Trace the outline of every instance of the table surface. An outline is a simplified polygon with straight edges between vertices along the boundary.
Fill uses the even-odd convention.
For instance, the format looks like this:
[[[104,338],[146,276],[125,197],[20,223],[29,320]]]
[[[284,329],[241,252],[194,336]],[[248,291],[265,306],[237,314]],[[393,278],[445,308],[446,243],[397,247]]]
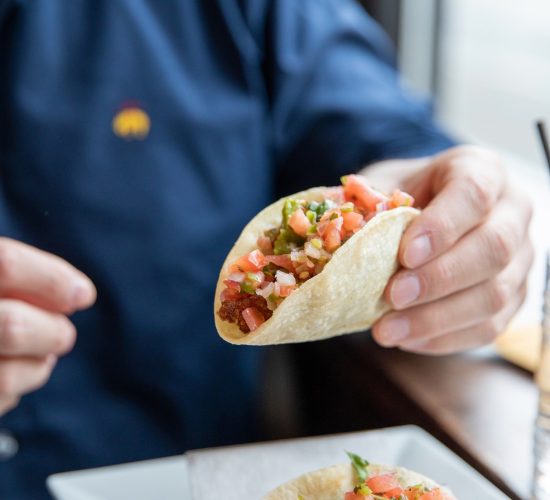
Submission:
[[[394,350],[381,349],[370,344],[354,349],[361,359],[382,372],[399,389],[434,423],[433,431],[451,447],[512,497],[529,498],[532,469],[532,449],[533,425],[536,414],[537,391],[531,375],[499,358],[491,349],[483,350],[465,355],[442,357],[425,357]]]

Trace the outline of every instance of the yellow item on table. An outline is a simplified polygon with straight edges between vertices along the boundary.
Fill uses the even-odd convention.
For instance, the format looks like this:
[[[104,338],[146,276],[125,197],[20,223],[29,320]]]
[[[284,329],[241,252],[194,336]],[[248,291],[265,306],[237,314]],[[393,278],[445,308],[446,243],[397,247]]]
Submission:
[[[495,345],[496,349],[503,358],[527,370],[534,372],[537,368],[540,356],[542,331],[540,325],[532,325],[530,326],[514,326],[510,328],[495,341]]]

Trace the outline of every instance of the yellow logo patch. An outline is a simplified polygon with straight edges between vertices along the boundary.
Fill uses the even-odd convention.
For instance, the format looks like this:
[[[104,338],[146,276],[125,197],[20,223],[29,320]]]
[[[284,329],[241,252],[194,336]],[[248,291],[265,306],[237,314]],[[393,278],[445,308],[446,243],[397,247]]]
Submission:
[[[115,135],[129,141],[134,140],[143,140],[148,136],[151,126],[151,122],[148,114],[135,103],[129,103],[122,106],[112,120],[112,128]]]

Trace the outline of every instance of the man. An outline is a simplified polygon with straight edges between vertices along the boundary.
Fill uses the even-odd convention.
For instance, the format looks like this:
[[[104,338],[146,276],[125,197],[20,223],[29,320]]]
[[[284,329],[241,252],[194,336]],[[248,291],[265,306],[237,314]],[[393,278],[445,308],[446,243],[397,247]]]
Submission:
[[[0,421],[19,443],[19,452],[0,465],[1,499],[45,498],[44,480],[49,473],[180,453],[189,448],[252,440],[260,350],[228,346],[213,331],[212,296],[217,273],[226,252],[248,218],[273,199],[276,185],[289,192],[313,185],[338,183],[338,176],[377,162],[366,171],[377,185],[400,184],[427,208],[405,234],[400,256],[404,267],[388,287],[388,297],[396,310],[377,322],[373,335],[382,344],[430,354],[467,349],[491,341],[522,302],[532,251],[525,234],[530,216],[529,203],[507,182],[496,155],[469,146],[450,149],[454,143],[432,123],[427,105],[411,98],[399,87],[389,43],[381,31],[352,0],[202,0],[150,2],[143,0],[4,0],[0,2],[0,165],[2,170],[0,264]]]

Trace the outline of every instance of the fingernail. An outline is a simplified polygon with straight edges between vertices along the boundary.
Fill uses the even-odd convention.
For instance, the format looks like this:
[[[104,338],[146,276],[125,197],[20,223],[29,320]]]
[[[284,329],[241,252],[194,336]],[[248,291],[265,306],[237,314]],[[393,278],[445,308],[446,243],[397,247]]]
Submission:
[[[397,279],[392,284],[390,292],[391,303],[396,307],[403,307],[413,302],[419,297],[420,291],[420,286],[418,278],[414,275],[411,274]]]
[[[394,315],[383,319],[380,326],[379,334],[384,345],[391,346],[397,344],[408,336],[410,328],[408,319],[403,316]]]
[[[87,307],[93,301],[94,293],[93,289],[89,282],[86,279],[78,278],[73,287],[73,292],[72,297],[74,307]]]
[[[427,261],[432,252],[430,240],[427,235],[422,235],[415,238],[407,245],[404,256],[405,263],[408,267],[415,268]]]

